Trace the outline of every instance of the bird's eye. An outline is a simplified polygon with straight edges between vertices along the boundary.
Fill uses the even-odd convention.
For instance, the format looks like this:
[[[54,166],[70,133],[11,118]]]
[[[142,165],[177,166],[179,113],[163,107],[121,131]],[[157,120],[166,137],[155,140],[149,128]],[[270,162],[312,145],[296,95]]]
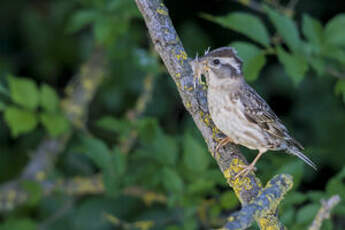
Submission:
[[[214,65],[216,65],[220,64],[220,60],[218,59],[214,59],[213,62]]]

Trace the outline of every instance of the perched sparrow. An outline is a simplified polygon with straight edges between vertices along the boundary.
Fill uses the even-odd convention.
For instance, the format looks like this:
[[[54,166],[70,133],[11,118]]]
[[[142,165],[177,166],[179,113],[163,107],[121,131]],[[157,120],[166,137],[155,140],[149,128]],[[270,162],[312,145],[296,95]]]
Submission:
[[[218,129],[222,131],[227,137],[222,140],[217,147],[216,150],[230,142],[235,144],[239,144],[251,149],[260,151],[249,166],[241,166],[245,169],[235,176],[247,175],[254,167],[259,158],[268,150],[283,150],[288,153],[296,156],[316,170],[315,164],[300,151],[303,150],[302,145],[290,136],[287,129],[265,101],[252,87],[247,84],[243,76],[242,69],[242,62],[233,48],[223,47],[205,53],[204,57],[196,58],[190,62],[194,73],[194,77],[199,79],[202,73],[205,77],[208,86],[207,93],[208,106],[211,117]]]

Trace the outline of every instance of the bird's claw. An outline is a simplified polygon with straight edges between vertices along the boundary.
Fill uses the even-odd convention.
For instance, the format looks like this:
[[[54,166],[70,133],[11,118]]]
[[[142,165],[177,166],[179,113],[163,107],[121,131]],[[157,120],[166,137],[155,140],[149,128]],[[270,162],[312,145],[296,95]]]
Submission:
[[[250,164],[251,165],[246,166],[248,165],[238,165],[238,167],[243,168],[239,173],[238,172],[234,178],[235,179],[236,179],[242,175],[244,177],[248,175],[251,171],[255,171],[256,169],[256,167],[254,165]]]
[[[230,138],[228,137],[223,138],[221,141],[220,141],[216,147],[216,151],[217,153],[219,149],[224,146],[231,142],[232,142]]]

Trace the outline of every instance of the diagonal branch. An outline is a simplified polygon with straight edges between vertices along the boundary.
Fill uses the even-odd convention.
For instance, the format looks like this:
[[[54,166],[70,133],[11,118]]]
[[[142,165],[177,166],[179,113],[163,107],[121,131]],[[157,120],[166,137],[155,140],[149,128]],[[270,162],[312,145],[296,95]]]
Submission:
[[[234,191],[244,207],[251,202],[261,193],[262,187],[260,180],[252,173],[245,177],[234,179],[234,176],[242,169],[239,165],[247,163],[245,159],[236,146],[232,145],[228,145],[228,147],[217,152],[215,150],[217,145],[222,134],[214,125],[208,112],[206,94],[205,90],[200,85],[197,89],[193,87],[193,78],[191,68],[188,62],[187,55],[172,23],[168,13],[168,9],[164,5],[161,0],[136,0],[136,3],[143,16],[155,49],[161,57],[170,75],[174,80],[184,105],[191,115],[207,144],[210,151],[213,155],[229,184],[234,190]],[[271,199],[271,202],[276,202],[276,205],[272,206],[270,211],[260,215],[254,216],[261,229],[282,229],[283,227],[280,223],[276,215],[276,209],[280,200]],[[289,177],[287,181],[292,185],[292,179]]]

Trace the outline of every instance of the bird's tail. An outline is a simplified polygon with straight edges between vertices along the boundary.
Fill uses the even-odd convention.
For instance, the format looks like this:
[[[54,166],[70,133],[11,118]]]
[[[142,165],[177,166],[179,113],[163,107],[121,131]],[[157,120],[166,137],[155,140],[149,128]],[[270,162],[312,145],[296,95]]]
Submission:
[[[296,156],[302,160],[311,167],[315,170],[317,170],[316,164],[313,162],[305,155],[299,150],[298,149],[298,148],[294,146],[292,147],[288,149],[287,148],[287,152],[291,154]]]

